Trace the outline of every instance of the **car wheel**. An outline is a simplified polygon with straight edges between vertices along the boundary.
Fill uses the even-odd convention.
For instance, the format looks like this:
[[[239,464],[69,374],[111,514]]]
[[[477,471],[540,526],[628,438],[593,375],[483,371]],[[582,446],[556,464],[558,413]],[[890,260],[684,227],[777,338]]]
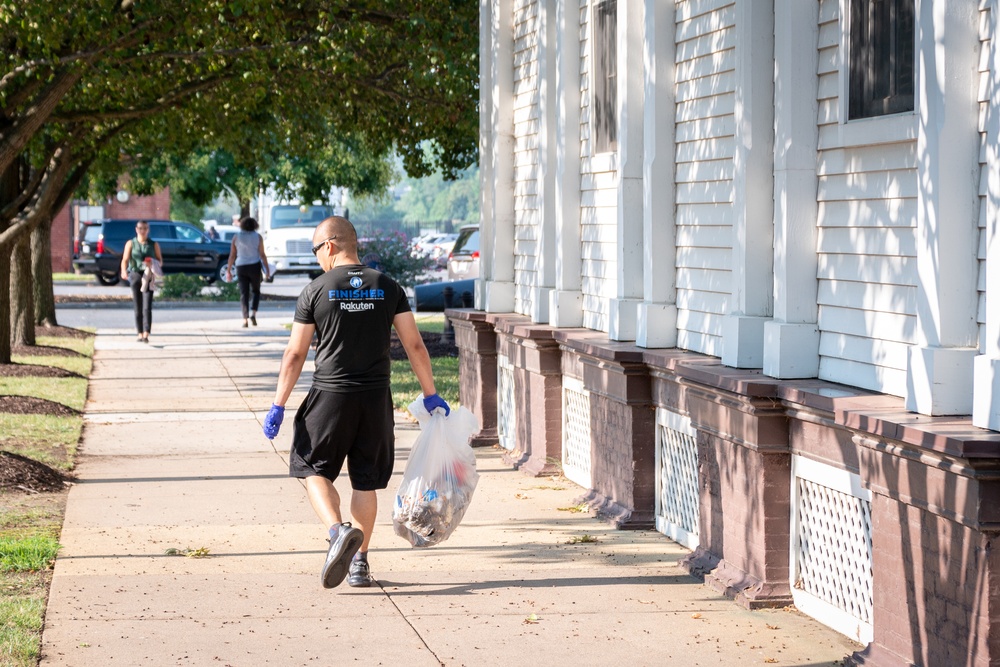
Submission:
[[[216,271],[215,278],[222,282],[226,282],[226,278],[228,262],[226,261],[221,261],[218,266]]]
[[[108,286],[114,286],[120,282],[120,276],[118,273],[106,272],[98,272],[96,275],[98,281],[101,285]]]

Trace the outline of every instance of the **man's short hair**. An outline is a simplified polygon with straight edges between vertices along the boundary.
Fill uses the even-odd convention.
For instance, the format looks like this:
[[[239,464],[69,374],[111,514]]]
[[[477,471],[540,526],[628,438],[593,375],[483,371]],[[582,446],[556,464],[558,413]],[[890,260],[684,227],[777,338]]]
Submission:
[[[336,245],[344,251],[356,253],[358,244],[356,229],[350,221],[340,216],[331,216],[320,222],[313,235],[313,243],[316,244],[334,236]]]

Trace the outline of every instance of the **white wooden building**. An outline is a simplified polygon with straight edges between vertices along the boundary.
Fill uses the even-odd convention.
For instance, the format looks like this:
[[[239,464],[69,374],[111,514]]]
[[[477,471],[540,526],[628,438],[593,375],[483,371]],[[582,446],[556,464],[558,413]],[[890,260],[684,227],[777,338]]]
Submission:
[[[555,456],[586,490],[593,507],[624,527],[653,525],[694,548],[688,567],[750,607],[794,602],[868,646],[850,659],[856,664],[995,664],[1000,662],[1000,625],[990,625],[1000,594],[981,588],[1000,565],[987,543],[1000,532],[1000,508],[992,509],[1000,483],[1000,289],[990,290],[1000,272],[1000,46],[994,38],[1000,13],[993,0],[481,0],[481,81],[482,267],[474,312],[453,312],[463,356],[463,401],[478,407],[486,440],[494,436],[510,451],[509,462],[535,474],[549,472]],[[836,563],[807,562],[808,493],[833,494],[823,507],[861,554],[839,581],[811,585],[805,570],[839,569]],[[760,545],[737,549],[723,539],[720,516],[760,539]],[[956,625],[946,638],[934,628],[946,620]],[[944,561],[958,553],[964,558],[961,572]]]

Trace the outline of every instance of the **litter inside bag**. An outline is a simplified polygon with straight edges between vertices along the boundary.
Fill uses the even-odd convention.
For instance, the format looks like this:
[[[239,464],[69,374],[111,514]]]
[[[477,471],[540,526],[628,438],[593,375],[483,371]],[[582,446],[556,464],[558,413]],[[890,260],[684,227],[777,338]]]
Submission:
[[[422,398],[409,405],[409,410],[420,423],[421,432],[411,450],[395,500],[393,511],[394,532],[409,541],[413,547],[431,546],[446,540],[460,523],[471,501],[478,479],[474,452],[468,444],[469,437],[478,429],[478,420],[467,408],[454,408],[446,418],[443,414],[429,414],[423,405]]]

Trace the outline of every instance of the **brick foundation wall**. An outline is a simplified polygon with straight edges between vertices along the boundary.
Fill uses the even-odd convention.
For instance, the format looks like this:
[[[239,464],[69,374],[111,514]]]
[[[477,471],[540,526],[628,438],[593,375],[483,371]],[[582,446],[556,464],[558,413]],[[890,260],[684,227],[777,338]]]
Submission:
[[[641,353],[632,345],[608,342],[600,336],[584,330],[556,330],[555,335],[563,350],[563,374],[580,379],[590,396],[592,489],[583,498],[598,514],[620,528],[645,529],[654,527],[655,497],[655,414],[651,401],[649,371],[642,361]]]
[[[446,315],[452,324],[459,353],[460,384],[459,391],[460,403],[469,409],[477,416],[481,428],[470,440],[471,446],[491,446],[497,444],[497,346],[496,337],[492,324],[486,322],[485,313],[468,309],[448,309]]]
[[[552,337],[552,327],[532,324],[528,318],[515,315],[488,315],[487,320],[493,323],[497,337],[497,350],[511,362],[513,370],[516,418],[515,448],[505,453],[504,458],[507,463],[527,474],[536,476],[558,474],[561,468],[558,462],[561,455],[562,431],[561,371],[559,347]]]

